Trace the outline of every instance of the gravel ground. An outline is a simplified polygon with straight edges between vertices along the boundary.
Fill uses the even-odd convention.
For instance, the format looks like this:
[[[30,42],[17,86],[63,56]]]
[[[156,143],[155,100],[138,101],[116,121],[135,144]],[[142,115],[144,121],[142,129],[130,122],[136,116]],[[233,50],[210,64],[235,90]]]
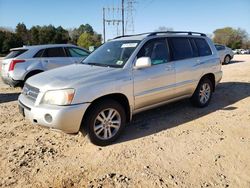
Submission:
[[[98,147],[90,143],[87,137],[82,134],[71,135],[58,132],[32,125],[18,114],[17,99],[20,90],[7,87],[0,83],[0,110],[0,187],[233,187],[250,188],[250,71],[250,55],[236,55],[232,63],[223,67],[224,74],[222,81],[218,86],[211,102],[207,108],[199,109],[192,107],[187,99],[136,115],[133,120],[127,127],[121,138],[115,144],[105,147]]]

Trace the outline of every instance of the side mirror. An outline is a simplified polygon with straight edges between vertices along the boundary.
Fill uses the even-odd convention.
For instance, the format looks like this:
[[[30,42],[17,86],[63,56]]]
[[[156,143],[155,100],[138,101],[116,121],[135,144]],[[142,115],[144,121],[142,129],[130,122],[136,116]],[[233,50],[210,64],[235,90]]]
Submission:
[[[140,57],[142,58],[138,58],[136,61],[135,65],[135,69],[139,69],[146,68],[151,66],[151,59],[148,57]]]

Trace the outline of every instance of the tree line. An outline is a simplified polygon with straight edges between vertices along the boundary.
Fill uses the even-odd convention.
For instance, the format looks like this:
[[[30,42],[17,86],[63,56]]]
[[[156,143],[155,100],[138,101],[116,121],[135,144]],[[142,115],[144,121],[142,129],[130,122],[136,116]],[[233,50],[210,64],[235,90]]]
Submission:
[[[16,27],[14,32],[4,28],[0,28],[0,54],[8,54],[9,49],[26,45],[52,44],[60,44],[69,43],[76,44],[83,47],[87,49],[91,46],[97,46],[101,45],[101,39],[102,41],[101,35],[96,33],[93,29],[91,25],[87,24],[83,24],[76,28],[67,30],[60,26],[56,27],[52,25],[38,26],[34,26],[28,29],[24,23],[19,23]]]
[[[10,48],[19,47],[25,45],[51,44],[56,44],[69,43],[76,44],[87,49],[91,46],[97,47],[101,45],[102,40],[101,35],[95,32],[91,25],[87,24],[83,24],[76,28],[67,30],[60,26],[56,27],[52,25],[38,26],[34,26],[28,29],[24,23],[19,23],[16,27],[14,32],[4,28],[0,28],[0,54],[7,54]],[[236,29],[231,27],[226,27],[224,28],[216,29],[211,37],[215,43],[223,44],[233,49],[243,48],[244,49],[250,49],[250,42],[248,34],[246,31],[240,28]],[[169,30],[173,30],[172,28],[160,27],[156,31]]]
[[[231,27],[227,27],[223,28],[217,29],[212,33],[214,33],[213,40],[216,43],[223,44],[233,49],[239,49],[241,48],[246,49],[250,49],[250,41],[248,33],[244,30],[240,28],[235,29]]]

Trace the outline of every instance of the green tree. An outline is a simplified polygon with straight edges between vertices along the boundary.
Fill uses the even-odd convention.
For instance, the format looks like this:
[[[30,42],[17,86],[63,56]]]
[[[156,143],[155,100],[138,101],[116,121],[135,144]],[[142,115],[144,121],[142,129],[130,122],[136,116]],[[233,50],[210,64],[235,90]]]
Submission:
[[[23,44],[22,38],[19,36],[17,34],[8,32],[7,34],[6,32],[5,39],[3,42],[2,49],[2,53],[6,54],[7,52],[8,54],[9,49],[22,46]]]
[[[77,45],[78,45],[87,49],[91,46],[96,46],[96,47],[101,45],[101,35],[95,34],[91,35],[90,33],[83,33],[83,35],[82,33],[77,41]]]
[[[54,37],[54,42],[57,43],[68,43],[69,39],[70,39],[68,31],[64,29],[60,26],[56,28],[56,33]]]
[[[29,42],[29,33],[28,29],[27,29],[25,24],[23,23],[18,23],[15,30],[17,36],[22,39],[23,43],[24,44],[28,44]]]
[[[236,48],[240,48],[244,42],[245,41],[247,40],[247,33],[245,30],[241,29],[240,28],[236,29],[229,27],[224,27],[226,28],[221,28],[214,31],[214,37],[213,39],[215,43],[223,44],[230,47],[234,49]]]
[[[83,25],[85,24],[80,25],[78,28],[73,29],[71,32],[71,42],[75,44],[77,43],[77,41],[81,34],[86,33],[93,35],[94,35],[94,31],[91,25],[87,24]]]
[[[29,43],[33,45],[40,44],[39,39],[39,32],[41,28],[40,26],[35,26],[31,27],[31,28],[29,32],[30,32],[30,39]]]

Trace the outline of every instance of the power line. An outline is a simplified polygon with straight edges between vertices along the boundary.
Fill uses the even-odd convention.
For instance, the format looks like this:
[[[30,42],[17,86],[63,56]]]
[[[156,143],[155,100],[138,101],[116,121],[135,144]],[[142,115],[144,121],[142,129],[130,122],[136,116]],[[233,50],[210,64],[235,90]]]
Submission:
[[[134,5],[137,2],[134,0],[121,0],[121,4],[117,7],[114,6],[114,1],[112,7],[103,7],[103,34],[104,42],[106,41],[107,27],[108,26],[113,26],[113,28],[116,27],[116,36],[120,35],[120,29],[121,27],[122,35],[124,35],[130,32],[133,33],[134,33],[134,21],[133,14],[135,10]],[[125,12],[126,14],[126,22],[125,19]]]

